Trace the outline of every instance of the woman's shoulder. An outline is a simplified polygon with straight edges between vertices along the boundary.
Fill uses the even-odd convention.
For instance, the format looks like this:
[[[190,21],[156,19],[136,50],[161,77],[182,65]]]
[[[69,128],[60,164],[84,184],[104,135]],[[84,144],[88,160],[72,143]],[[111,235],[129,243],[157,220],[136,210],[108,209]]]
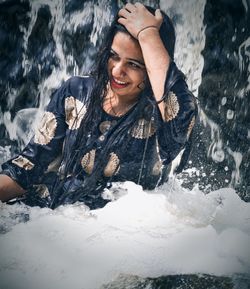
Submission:
[[[74,91],[79,91],[79,89],[82,93],[82,90],[88,89],[92,88],[95,81],[95,80],[92,76],[88,75],[84,75],[86,76],[73,76],[68,79],[65,83],[65,84],[72,93],[72,95]]]
[[[193,94],[190,90],[187,84],[187,78],[183,72],[178,68],[174,62],[172,62],[170,68],[170,72],[168,76],[169,90],[179,95],[182,95],[183,98],[185,96],[189,99],[193,101],[195,98]]]
[[[92,76],[88,75],[84,76],[72,76],[70,77],[62,83],[58,89],[56,89],[57,95],[58,95],[60,99],[64,99],[68,97],[73,97],[81,101],[86,100],[90,94],[94,85],[95,81],[95,80]]]
[[[179,108],[181,108],[186,111],[187,110],[191,110],[197,112],[197,102],[195,97],[191,90],[188,87],[185,74],[178,68],[174,62],[172,62],[170,68],[170,72],[168,76],[168,81],[166,91],[167,89],[167,100],[166,98],[167,103],[171,102],[172,103]]]

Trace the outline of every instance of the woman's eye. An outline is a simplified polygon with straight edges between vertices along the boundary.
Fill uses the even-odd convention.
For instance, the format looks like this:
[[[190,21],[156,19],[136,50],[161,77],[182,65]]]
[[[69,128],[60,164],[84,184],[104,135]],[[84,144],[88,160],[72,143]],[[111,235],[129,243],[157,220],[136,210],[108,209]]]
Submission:
[[[129,66],[136,69],[142,68],[140,66],[135,63],[131,62],[129,62]]]
[[[110,52],[109,58],[113,59],[114,60],[119,60],[119,56],[115,54],[112,52]]]

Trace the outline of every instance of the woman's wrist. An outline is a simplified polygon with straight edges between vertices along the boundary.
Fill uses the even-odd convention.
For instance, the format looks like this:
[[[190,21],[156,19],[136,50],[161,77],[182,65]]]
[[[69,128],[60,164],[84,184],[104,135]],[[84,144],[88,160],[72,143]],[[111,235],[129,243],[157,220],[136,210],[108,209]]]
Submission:
[[[137,38],[139,41],[139,36],[140,38],[143,34],[147,33],[146,34],[150,31],[154,30],[158,32],[159,32],[158,27],[153,25],[148,25],[150,26],[147,26],[141,29],[137,34]]]

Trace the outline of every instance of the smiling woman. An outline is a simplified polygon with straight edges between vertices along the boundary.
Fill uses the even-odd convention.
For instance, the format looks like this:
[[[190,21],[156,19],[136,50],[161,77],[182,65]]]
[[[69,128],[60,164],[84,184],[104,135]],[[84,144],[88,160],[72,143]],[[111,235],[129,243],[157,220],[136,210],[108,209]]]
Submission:
[[[143,83],[146,77],[146,71],[141,49],[139,43],[133,37],[126,33],[122,32],[118,32],[115,36],[112,44],[110,53],[110,57],[108,61],[108,73],[110,81],[110,85],[107,96],[105,98],[110,105],[110,107],[104,106],[104,109],[109,113],[116,115],[122,115],[138,101],[138,97],[140,93],[143,88]]]
[[[30,205],[46,206],[54,208],[61,204],[82,201],[91,208],[101,207],[108,202],[102,195],[104,188],[111,186],[113,182],[129,180],[141,185],[146,189],[152,189],[167,181],[171,163],[181,150],[189,146],[192,131],[197,113],[197,106],[194,98],[187,87],[183,73],[177,69],[174,60],[175,32],[170,19],[161,11],[137,3],[125,5],[118,13],[107,34],[100,52],[97,66],[89,76],[69,78],[53,95],[35,135],[21,154],[3,164],[3,170],[0,179],[0,199],[6,201],[14,197],[23,196],[19,199]],[[184,151],[184,160],[188,159]]]

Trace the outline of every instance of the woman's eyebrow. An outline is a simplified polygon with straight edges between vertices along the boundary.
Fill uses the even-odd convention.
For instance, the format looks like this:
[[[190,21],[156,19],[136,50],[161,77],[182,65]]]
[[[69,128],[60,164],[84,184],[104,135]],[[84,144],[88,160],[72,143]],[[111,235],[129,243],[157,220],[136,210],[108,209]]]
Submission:
[[[114,54],[118,55],[111,47],[110,51]]]
[[[145,65],[142,61],[135,59],[131,58],[127,58],[127,60],[135,62],[144,67],[145,67]],[[116,54],[114,55],[119,56],[119,54],[111,48],[111,53]]]
[[[144,67],[145,67],[145,64],[142,62],[136,59],[126,58],[130,61],[131,61],[135,62]]]

